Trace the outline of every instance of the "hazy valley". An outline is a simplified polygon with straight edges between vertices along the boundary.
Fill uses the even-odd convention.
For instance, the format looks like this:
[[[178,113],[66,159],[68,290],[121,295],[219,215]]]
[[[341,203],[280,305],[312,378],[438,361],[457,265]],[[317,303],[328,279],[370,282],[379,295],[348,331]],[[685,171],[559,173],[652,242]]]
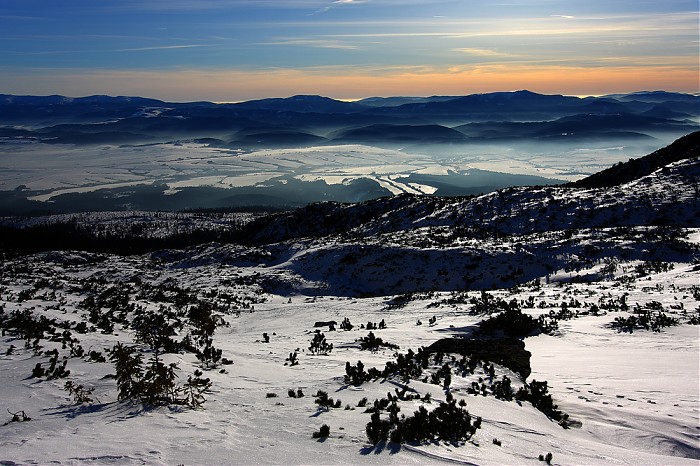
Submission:
[[[520,92],[412,99],[377,98],[348,103],[314,95],[226,104],[161,102],[153,99],[97,96],[83,98],[14,96],[0,95],[0,150],[3,174],[0,184],[0,211],[8,214],[108,210],[177,210],[199,208],[299,207],[317,201],[357,202],[395,194],[466,195],[479,194],[511,186],[557,184],[582,178],[619,162],[649,153],[698,128],[699,96],[660,92],[581,98]]]
[[[250,182],[259,190],[280,179],[309,188],[313,176],[323,177],[321,196],[334,169],[346,188],[389,187],[358,203],[322,202],[283,212],[153,212],[131,210],[6,217],[1,227],[0,312],[0,382],[8,412],[1,442],[4,463],[63,463],[426,464],[696,464],[700,458],[698,325],[700,316],[700,131],[645,156],[600,171],[572,158],[541,164],[562,180],[547,187],[539,178],[529,186],[512,186],[523,178],[505,178],[494,192],[493,177],[479,185],[483,195],[439,196],[448,187],[469,195],[467,180],[480,173],[473,168],[461,179],[434,171],[440,165],[415,148],[336,145],[277,149],[248,148],[234,155],[207,142],[165,142],[143,149],[182,154],[159,172],[158,163],[142,161],[157,182],[150,196],[174,196],[188,192],[200,164],[259,163],[279,174]],[[16,197],[45,196],[23,205],[60,201],[54,190],[84,188],[94,193],[96,205],[113,209],[145,202],[140,194],[119,207],[115,202],[134,188],[97,189],[105,180],[92,179],[95,184],[20,190]],[[66,160],[91,150],[132,154],[111,168],[138,165],[139,148],[129,146],[68,146],[35,141],[26,143],[30,154],[41,147],[67,151]],[[181,165],[181,186],[167,173]],[[379,106],[378,116],[398,111]],[[575,175],[563,164],[580,164]],[[14,135],[5,147],[21,146]],[[440,144],[455,155],[458,146]],[[95,162],[104,169],[107,155]],[[208,187],[220,181],[199,180]]]

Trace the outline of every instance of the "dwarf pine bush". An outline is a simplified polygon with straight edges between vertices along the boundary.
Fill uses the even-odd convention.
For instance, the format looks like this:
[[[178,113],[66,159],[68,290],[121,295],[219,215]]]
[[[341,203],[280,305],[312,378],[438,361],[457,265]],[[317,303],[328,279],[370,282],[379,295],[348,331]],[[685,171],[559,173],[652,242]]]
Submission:
[[[93,401],[92,394],[94,390],[94,387],[86,388],[82,384],[78,384],[72,381],[68,380],[64,385],[64,390],[68,392],[73,398],[76,404],[86,403],[90,403]]]
[[[318,390],[316,394],[316,398],[315,403],[320,407],[318,408],[327,411],[331,408],[339,408],[343,405],[340,399],[336,400],[330,397],[326,391]]]
[[[534,379],[531,383],[526,383],[519,389],[515,395],[515,399],[519,401],[528,401],[537,409],[552,419],[559,422],[562,427],[568,428],[569,424],[568,421],[569,415],[562,412],[554,402],[551,396],[548,392],[548,385],[546,381],[539,382]]]
[[[312,438],[327,438],[330,434],[330,426],[326,424],[323,424],[319,430],[319,431],[312,434]]]
[[[378,351],[379,347],[385,347],[391,349],[398,349],[400,346],[386,342],[385,342],[380,338],[376,337],[373,332],[370,331],[367,337],[359,338],[361,350],[368,350],[374,352]]]
[[[148,360],[148,365],[144,367],[142,355],[138,353],[135,347],[127,347],[118,342],[110,352],[110,359],[115,366],[119,400],[133,400],[149,405],[181,404],[194,408],[200,407],[206,400],[203,395],[211,386],[211,381],[207,378],[202,378],[202,372],[198,370],[194,371],[194,376],[189,376],[186,383],[180,386],[176,384],[178,366],[174,363],[168,364],[163,363],[156,354]]]
[[[309,351],[314,355],[327,355],[331,352],[333,348],[333,344],[326,341],[326,336],[317,329],[311,342],[309,347]]]

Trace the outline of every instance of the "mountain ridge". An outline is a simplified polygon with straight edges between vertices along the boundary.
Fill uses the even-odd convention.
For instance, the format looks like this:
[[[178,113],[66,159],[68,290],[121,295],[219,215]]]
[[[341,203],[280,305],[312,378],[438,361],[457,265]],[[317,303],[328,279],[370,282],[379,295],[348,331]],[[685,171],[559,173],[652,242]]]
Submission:
[[[643,157],[619,163],[614,166],[580,180],[570,183],[569,186],[581,188],[600,188],[616,186],[646,176],[667,165],[681,160],[700,157],[700,130],[680,138],[670,145]]]
[[[700,186],[700,163],[697,156],[687,158],[700,139],[700,131],[685,137],[661,150],[640,159],[646,167],[656,167],[639,172],[637,177],[614,184],[615,191],[604,191],[594,183],[572,184],[559,187],[536,187],[508,188],[480,196],[448,198],[410,195],[404,195],[367,201],[359,204],[345,204],[332,202],[316,203],[289,213],[282,213],[259,219],[248,225],[244,236],[258,243],[271,243],[301,238],[313,238],[344,234],[355,237],[421,227],[450,226],[497,234],[530,234],[555,229],[656,225],[662,224],[700,226],[700,200],[687,193],[683,195],[680,191]],[[635,182],[634,189],[626,190],[623,185]],[[579,207],[585,211],[585,218],[576,213]],[[649,202],[657,203],[655,209],[649,209]],[[656,166],[661,160],[669,160],[667,164]],[[657,164],[646,164],[649,159],[657,160]],[[628,162],[629,166],[635,166],[640,162]]]

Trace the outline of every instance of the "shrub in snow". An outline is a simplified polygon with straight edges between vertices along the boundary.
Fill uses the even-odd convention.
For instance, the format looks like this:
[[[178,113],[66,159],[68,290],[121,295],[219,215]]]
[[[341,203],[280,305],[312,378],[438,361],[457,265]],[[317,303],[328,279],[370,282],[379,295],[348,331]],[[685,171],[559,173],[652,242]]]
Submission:
[[[523,314],[519,305],[516,300],[511,300],[510,302],[503,305],[504,309],[501,313],[479,323],[479,332],[490,335],[502,334],[512,338],[523,338],[538,333],[542,331],[540,324],[537,320],[526,314]],[[498,300],[504,302],[503,300]]]
[[[331,352],[333,348],[333,343],[329,344],[326,340],[325,335],[318,330],[316,330],[313,338],[310,344],[309,349],[312,355],[327,355]]]
[[[174,363],[167,365],[162,362],[156,354],[148,361],[148,365],[144,368],[142,355],[137,352],[135,347],[127,347],[118,342],[110,352],[110,359],[115,366],[119,400],[133,400],[149,405],[178,404],[185,405],[195,408],[201,406],[205,400],[203,393],[209,389],[211,385],[210,379],[201,379],[201,371],[195,371],[194,377],[190,376],[185,384],[179,387],[175,382],[178,366]]]
[[[360,361],[358,361],[357,365],[353,366],[348,362],[346,362],[346,374],[344,377],[345,384],[350,384],[358,386],[365,382],[379,379],[384,374],[372,366],[368,371],[364,371],[364,364]]]
[[[292,398],[299,398],[304,397],[304,394],[301,388],[299,388],[295,391],[294,389],[289,389],[288,392],[288,396]]]
[[[9,424],[11,422],[24,422],[29,421],[32,419],[30,417],[26,415],[25,411],[19,411],[14,413],[9,410],[9,407],[7,410],[10,415],[12,415],[12,419],[7,423],[5,425]]]
[[[192,329],[191,333],[196,344],[195,356],[207,367],[215,367],[221,358],[222,354],[222,350],[218,349],[213,346],[213,336],[217,327],[221,322],[213,313],[213,308],[211,304],[204,302],[200,302],[196,305],[191,307],[188,312],[188,316]]]
[[[374,411],[371,416],[370,421],[366,426],[366,434],[368,439],[371,444],[375,445],[381,441],[386,441],[389,437],[389,432],[391,428],[389,420],[381,419],[379,411]]]
[[[399,349],[399,346],[391,343],[385,342],[380,338],[376,337],[373,332],[370,331],[367,337],[359,338],[361,350],[367,350],[375,352],[381,347],[385,347],[391,349]]]
[[[659,332],[666,327],[676,326],[681,323],[677,318],[669,316],[665,313],[661,311],[661,302],[653,301],[644,308],[637,306],[634,310],[635,315],[627,317],[616,317],[614,321],[609,325],[620,332],[624,331],[631,333],[635,330],[641,329]]]
[[[346,384],[350,384],[358,386],[368,380],[368,376],[364,369],[364,364],[359,360],[356,366],[351,365],[350,362],[346,362],[345,371],[344,381]]]
[[[284,360],[288,362],[290,366],[294,366],[299,364],[298,358],[298,354],[295,350],[295,352],[289,354],[289,356]],[[284,364],[287,365],[287,363]]]
[[[26,340],[28,344],[31,340],[42,339],[46,333],[51,334],[55,334],[58,323],[55,319],[50,319],[44,316],[35,316],[30,309],[25,309],[21,310],[14,310],[8,314],[0,313],[0,327],[4,336],[6,331],[16,335],[20,338]]]
[[[515,395],[516,400],[521,401],[528,401],[537,409],[545,414],[551,419],[558,421],[562,427],[567,428],[569,415],[564,413],[558,409],[551,396],[548,392],[547,381],[540,382],[533,380],[532,382],[524,384]]]
[[[178,366],[174,363],[166,365],[156,357],[151,358],[142,378],[139,382],[138,386],[140,390],[139,397],[142,402],[149,405],[174,404],[181,404],[177,396],[178,392],[175,381],[177,377],[176,370]]]
[[[427,369],[429,362],[429,355],[422,346],[416,353],[410,348],[406,354],[396,354],[396,361],[388,361],[381,375],[388,378],[391,375],[396,375],[407,381],[413,378],[417,378],[421,376],[423,369]]]
[[[451,369],[448,363],[444,363],[438,370],[431,375],[430,381],[432,384],[439,385],[442,383],[443,387],[447,390],[450,385],[452,380],[452,376]]]
[[[135,340],[145,344],[151,349],[157,353],[164,352],[176,352],[178,348],[177,344],[171,337],[176,334],[175,328],[169,321],[167,317],[159,312],[140,312],[133,320],[131,326],[135,333]]]
[[[373,412],[370,421],[366,426],[366,433],[369,441],[374,444],[390,438],[392,442],[400,443],[407,442],[421,442],[438,440],[461,441],[470,439],[481,426],[481,418],[477,418],[473,424],[471,416],[465,407],[465,403],[458,403],[449,393],[446,401],[430,412],[422,405],[412,416],[399,418],[397,414],[399,410],[395,399],[390,403],[374,403],[381,405],[386,404],[386,408],[389,413],[389,419],[382,419],[379,410]]]
[[[537,320],[537,323],[543,333],[550,335],[554,334],[559,328],[558,322],[556,318],[548,317],[544,315],[540,315]]]
[[[143,376],[143,356],[137,352],[136,348],[125,346],[118,342],[112,349],[110,353],[110,359],[115,366],[118,391],[118,399],[121,400],[138,398],[141,390],[140,386],[140,382]]]
[[[69,380],[64,385],[64,390],[68,392],[73,398],[76,404],[86,403],[90,403],[93,401],[92,394],[94,390],[94,387],[86,388],[81,384],[77,384]]]
[[[318,390],[316,394],[316,398],[315,403],[320,407],[318,408],[327,411],[331,408],[339,408],[343,405],[340,399],[336,400],[330,397],[326,391]]]
[[[101,363],[105,363],[107,359],[103,356],[101,352],[93,350],[89,350],[88,356],[89,360],[94,362]]]
[[[44,352],[49,356],[49,369],[44,369],[41,363],[37,363],[32,372],[32,377],[40,378],[45,376],[47,380],[69,377],[71,371],[66,369],[68,359],[64,358],[62,364],[58,364],[59,354],[57,349],[49,351]]]
[[[494,396],[498,399],[509,401],[513,399],[514,393],[512,387],[510,378],[503,374],[502,380],[494,382],[491,387],[491,390]]]
[[[340,326],[341,329],[345,331],[350,331],[354,327],[351,323],[349,319],[346,316],[341,323]]]
[[[323,424],[319,430],[320,431],[312,433],[312,438],[327,438],[330,434],[330,428],[327,424]]]
[[[203,372],[197,369],[196,369],[193,375],[188,376],[187,382],[183,384],[179,391],[179,401],[183,404],[195,408],[201,407],[206,400],[204,394],[211,386],[211,382],[209,378],[202,378]]]
[[[32,377],[35,378],[40,378],[44,376],[46,372],[46,370],[42,367],[41,363],[37,363],[33,369],[32,372]]]
[[[75,331],[81,334],[85,334],[88,333],[88,329],[87,322],[83,321],[77,323],[74,328]]]

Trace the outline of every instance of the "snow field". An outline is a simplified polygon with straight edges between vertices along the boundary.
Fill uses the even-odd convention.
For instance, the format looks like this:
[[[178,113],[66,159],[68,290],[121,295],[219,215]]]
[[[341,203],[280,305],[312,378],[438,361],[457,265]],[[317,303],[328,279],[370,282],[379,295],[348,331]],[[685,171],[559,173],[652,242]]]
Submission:
[[[19,308],[61,319],[81,319],[71,311],[84,296],[68,285],[53,298],[40,297],[46,290],[19,304],[16,295],[42,275],[71,286],[83,278],[102,276],[110,282],[124,280],[138,272],[151,283],[173,282],[205,292],[228,289],[258,300],[253,307],[223,315],[230,326],[216,329],[215,344],[233,364],[204,372],[213,385],[202,410],[162,406],[151,411],[131,402],[117,402],[115,381],[106,377],[114,366],[73,358],[69,359],[70,379],[94,388],[95,402],[76,405],[62,388],[66,379],[46,380],[29,377],[35,364],[47,360],[23,348],[24,341],[8,333],[0,339],[0,404],[14,412],[24,410],[33,420],[1,426],[0,459],[7,463],[58,463],[240,464],[412,464],[458,462],[470,464],[538,464],[537,455],[553,452],[553,464],[696,464],[700,456],[698,420],[698,326],[683,325],[654,332],[619,333],[608,326],[618,313],[561,321],[558,333],[526,338],[526,349],[532,353],[532,380],[547,380],[554,400],[575,424],[567,431],[528,404],[466,394],[466,387],[478,377],[488,378],[479,367],[474,376],[454,376],[450,391],[458,399],[464,398],[471,415],[483,417],[482,428],[465,445],[442,442],[420,445],[368,444],[364,428],[370,417],[356,404],[365,396],[371,402],[402,386],[399,380],[368,382],[359,387],[345,386],[343,380],[345,362],[380,368],[393,357],[393,350],[361,351],[355,340],[368,334],[359,324],[386,320],[387,329],[373,331],[379,337],[400,347],[401,352],[426,346],[440,338],[464,335],[483,317],[470,315],[470,304],[433,304],[450,295],[442,293],[409,301],[405,308],[387,309],[387,298],[356,298],[279,294],[272,290],[262,295],[256,286],[222,286],[222,280],[242,275],[274,273],[279,284],[291,276],[263,268],[241,269],[231,266],[205,265],[171,268],[150,263],[147,258],[124,259],[107,256],[104,262],[75,266],[46,262],[30,275],[4,276],[0,303],[7,312]],[[622,288],[611,282],[588,284],[555,283],[492,292],[494,296],[525,301],[530,297],[554,306],[573,297],[591,304],[603,296],[628,294],[629,305],[660,301],[667,308],[681,303],[690,312],[699,306],[688,290],[700,277],[694,266],[678,264],[673,270],[656,274]],[[334,348],[328,356],[313,356],[307,351],[317,321],[341,321],[346,316],[356,327],[350,331],[321,329]],[[83,347],[103,351],[120,341],[132,343],[131,330],[116,325],[114,334],[91,333],[77,335]],[[446,395],[441,386],[411,380],[410,387],[422,395],[430,393],[434,401],[425,407],[432,410]],[[179,363],[181,381],[199,365],[193,354],[165,354],[166,361]],[[317,390],[327,391],[332,398],[343,400],[341,409],[319,410],[313,400]],[[310,438],[324,423],[331,426],[331,436],[323,441]],[[401,413],[410,416],[422,401],[400,402]],[[299,366],[285,366],[285,358],[299,347]],[[287,391],[302,388],[304,398],[289,398]],[[59,344],[41,340],[41,344],[65,354]],[[518,387],[517,376],[497,366],[496,378],[507,372]],[[157,303],[136,300],[155,312]],[[536,315],[551,310],[535,308],[526,310]],[[270,343],[262,343],[263,332],[269,335]],[[435,326],[427,323],[435,315]],[[6,354],[11,344],[17,348]]]

